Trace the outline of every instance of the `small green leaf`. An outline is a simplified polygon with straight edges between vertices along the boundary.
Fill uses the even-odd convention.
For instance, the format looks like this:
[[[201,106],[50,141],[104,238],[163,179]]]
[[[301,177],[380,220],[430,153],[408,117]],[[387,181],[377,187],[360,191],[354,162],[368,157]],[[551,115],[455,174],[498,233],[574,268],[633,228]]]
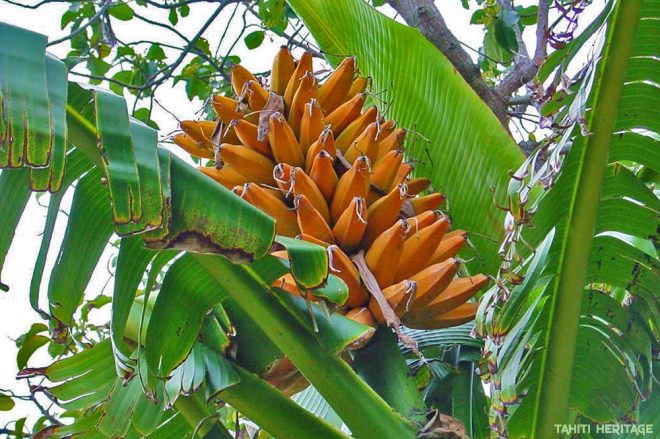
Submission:
[[[163,60],[166,58],[165,52],[164,51],[160,45],[156,43],[152,43],[146,55],[147,59],[154,60],[158,61]]]
[[[488,17],[485,10],[483,9],[478,9],[472,15],[470,20],[470,24],[485,24]]]
[[[511,22],[511,17],[506,19],[504,18],[495,22],[494,31],[495,38],[497,42],[502,48],[511,53],[514,53],[518,51],[518,44],[513,30],[511,27],[512,25],[508,24],[507,20]]]
[[[179,8],[179,12],[181,16],[182,17],[186,17],[189,15],[190,11],[190,8],[186,3]]]
[[[46,344],[50,341],[49,337],[41,335],[31,335],[24,339],[20,348],[17,354],[17,366],[19,370],[25,368],[30,358],[37,349]]]
[[[134,11],[127,3],[121,2],[112,6],[108,9],[108,13],[119,20],[123,21],[127,21],[131,20],[134,16]]]
[[[201,37],[195,42],[194,47],[198,49],[202,52],[208,55],[212,55],[211,54],[209,43],[207,39]]]
[[[108,72],[111,67],[111,65],[99,58],[91,57],[88,62],[87,65],[91,73],[98,76],[104,76]]]
[[[128,46],[120,46],[117,48],[117,52],[118,56],[135,56],[136,54],[133,48],[132,48]]]
[[[0,411],[9,411],[13,408],[15,404],[12,398],[6,395],[0,394]]]
[[[140,109],[136,109],[133,113],[133,117],[143,122],[153,128],[157,130],[159,129],[159,126],[154,121],[150,119],[150,110],[147,108],[138,108]]]
[[[61,18],[61,29],[64,29],[65,27],[79,16],[79,11],[70,9],[63,14]]]
[[[178,16],[176,10],[177,9],[172,8],[169,12],[168,19],[171,24],[175,26],[178,22]]]
[[[109,86],[112,91],[118,95],[122,95],[123,93],[124,84],[128,85],[132,85],[134,75],[132,71],[125,70],[115,73],[111,78],[121,83],[113,82],[109,82]]]
[[[517,6],[516,9],[518,15],[520,19],[520,23],[525,26],[535,25],[537,21],[538,9],[538,5],[530,5],[532,6],[525,7]]]
[[[246,36],[244,39],[246,46],[250,49],[254,49],[260,46],[264,39],[265,35],[264,31],[254,31]]]

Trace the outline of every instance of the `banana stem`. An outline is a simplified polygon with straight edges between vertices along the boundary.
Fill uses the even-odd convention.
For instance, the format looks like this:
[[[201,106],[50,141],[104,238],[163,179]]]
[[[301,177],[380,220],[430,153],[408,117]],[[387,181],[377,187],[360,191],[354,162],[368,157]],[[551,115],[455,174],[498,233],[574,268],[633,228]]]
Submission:
[[[372,295],[377,302],[380,308],[388,327],[393,329],[398,335],[400,331],[401,322],[384,296],[375,277],[367,265],[363,249],[351,257],[357,268],[361,278],[370,294]]]

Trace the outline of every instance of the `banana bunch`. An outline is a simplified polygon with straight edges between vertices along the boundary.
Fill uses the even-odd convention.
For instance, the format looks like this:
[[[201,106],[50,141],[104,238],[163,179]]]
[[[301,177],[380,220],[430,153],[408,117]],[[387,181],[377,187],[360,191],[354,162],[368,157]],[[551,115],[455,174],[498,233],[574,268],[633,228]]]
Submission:
[[[214,96],[211,102],[217,115],[217,121],[184,121],[174,142],[190,154],[214,161],[199,170],[277,220],[277,233],[319,244],[327,248],[330,272],[341,278],[349,287],[349,297],[341,312],[351,319],[373,326],[385,323],[386,318],[351,256],[361,252],[368,268],[395,314],[409,328],[431,329],[459,325],[474,318],[478,305],[466,302],[488,282],[485,275],[457,278],[460,261],[453,258],[466,243],[466,233],[459,230],[450,231],[449,220],[436,210],[444,201],[443,194],[427,191],[431,182],[425,178],[412,178],[413,165],[404,160],[403,147],[406,131],[380,116],[375,105],[364,109],[368,79],[357,75],[355,58],[348,57],[320,84],[314,72],[311,53],[306,53],[296,62],[287,48],[283,46],[274,59],[269,86],[264,85],[240,64],[232,68],[231,81],[236,97]],[[273,285],[291,293],[307,297],[289,273]],[[280,251],[275,256],[286,257],[286,252]]]

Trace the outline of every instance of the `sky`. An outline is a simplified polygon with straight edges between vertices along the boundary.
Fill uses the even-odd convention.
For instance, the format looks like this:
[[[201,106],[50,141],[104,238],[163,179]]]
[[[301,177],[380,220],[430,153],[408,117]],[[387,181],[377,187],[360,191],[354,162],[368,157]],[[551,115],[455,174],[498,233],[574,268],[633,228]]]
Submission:
[[[40,319],[29,306],[28,295],[29,285],[40,242],[40,236],[45,219],[48,195],[32,197],[20,223],[2,274],[2,281],[12,289],[7,293],[0,293],[0,389],[11,389],[18,393],[27,393],[25,382],[15,382],[17,370],[15,359],[17,351],[14,340],[29,329],[30,325]],[[45,34],[53,41],[69,33],[60,29],[59,20],[67,5],[57,3],[47,4],[35,11],[17,7],[0,0],[0,21],[5,22]],[[177,119],[192,119],[203,104],[198,100],[188,101],[182,85],[161,87],[156,97],[173,115],[154,105],[153,118],[161,128],[161,133],[167,134],[177,129]],[[480,29],[469,25],[471,12],[463,9],[459,0],[443,0],[437,2],[450,28],[462,42],[472,47],[480,47],[482,36]],[[269,35],[262,46],[255,50],[249,50],[240,42],[235,53],[241,57],[243,65],[254,72],[269,70],[273,55],[282,42],[277,36]],[[113,28],[121,40],[155,39],[175,45],[181,45],[181,41],[176,38],[148,25],[133,20],[127,23],[119,22]],[[112,283],[107,265],[114,251],[110,247],[104,254],[87,290],[87,297],[94,297],[102,291],[110,296],[112,292]],[[199,27],[216,6],[200,3],[192,6],[190,16],[180,19],[177,29],[190,37],[194,35]],[[39,415],[31,404],[18,401],[15,409],[8,414],[0,411],[0,428],[9,420],[28,415],[28,424],[33,423]],[[232,8],[228,7],[204,34],[210,43],[211,48],[215,48],[220,35],[226,27]],[[46,269],[46,274],[53,265],[58,246],[61,241],[66,223],[66,216],[59,216]],[[41,366],[49,363],[49,355],[39,350],[30,362],[30,366]],[[141,9],[142,14],[154,19],[166,20],[166,12],[153,8]],[[69,50],[68,42],[48,49],[56,56],[64,57]],[[101,322],[108,319],[109,305],[99,311],[93,311],[95,320]],[[525,35],[529,48],[535,46],[532,32]],[[228,31],[227,41],[233,41],[232,34],[236,36],[237,28],[231,27]],[[46,276],[42,285],[42,296],[46,294],[47,280]],[[71,196],[70,192],[63,205],[66,209]],[[48,309],[43,296],[41,302],[43,308]],[[393,10],[386,9],[387,15],[394,16]]]

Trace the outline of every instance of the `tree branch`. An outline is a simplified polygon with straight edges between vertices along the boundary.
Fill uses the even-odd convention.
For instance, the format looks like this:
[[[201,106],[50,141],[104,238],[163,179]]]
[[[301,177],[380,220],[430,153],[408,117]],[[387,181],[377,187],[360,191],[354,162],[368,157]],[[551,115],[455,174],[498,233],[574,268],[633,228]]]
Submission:
[[[460,42],[448,28],[440,12],[432,0],[389,0],[389,4],[403,17],[407,24],[420,30],[422,34],[444,54],[467,82],[486,103],[507,130],[506,101],[501,95],[493,91],[485,82],[477,65],[475,65],[468,53],[463,48]]]
[[[111,0],[104,0],[102,7],[83,25],[76,29],[68,35],[61,38],[47,43],[47,46],[52,46],[63,42],[71,39],[83,31],[92,24],[100,18],[107,10],[111,4]]]
[[[11,0],[3,0],[6,2],[12,5],[28,9],[37,9],[42,6],[46,4],[53,3],[69,3],[69,0],[43,0],[33,5],[23,4],[17,1]]]
[[[509,73],[500,83],[495,90],[500,96],[508,96],[521,87],[532,80],[537,73],[540,66],[547,56],[548,28],[549,4],[549,0],[539,0],[536,36],[536,48],[532,60],[528,57],[521,59],[517,59],[515,65]],[[505,0],[502,2],[505,8],[510,2]]]

